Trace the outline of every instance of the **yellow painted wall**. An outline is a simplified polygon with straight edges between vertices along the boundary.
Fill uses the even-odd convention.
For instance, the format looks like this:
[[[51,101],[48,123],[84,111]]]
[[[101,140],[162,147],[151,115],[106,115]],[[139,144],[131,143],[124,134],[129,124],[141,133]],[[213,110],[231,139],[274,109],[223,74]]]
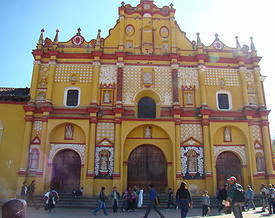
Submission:
[[[25,122],[24,117],[25,113],[21,104],[6,104],[0,103],[0,119],[3,123],[4,128],[3,132],[2,141],[0,144],[0,198],[15,197],[15,191],[17,187],[18,170],[19,168],[22,142],[24,133],[24,124]]]

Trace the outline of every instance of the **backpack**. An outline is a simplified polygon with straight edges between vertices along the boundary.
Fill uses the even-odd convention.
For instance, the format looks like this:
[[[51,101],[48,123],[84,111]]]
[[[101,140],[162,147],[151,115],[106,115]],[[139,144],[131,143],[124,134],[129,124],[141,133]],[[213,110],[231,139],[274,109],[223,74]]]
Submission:
[[[233,200],[236,202],[245,202],[246,198],[245,197],[245,192],[242,187],[243,186],[238,185],[240,186],[237,185],[236,189],[234,191],[234,195]]]

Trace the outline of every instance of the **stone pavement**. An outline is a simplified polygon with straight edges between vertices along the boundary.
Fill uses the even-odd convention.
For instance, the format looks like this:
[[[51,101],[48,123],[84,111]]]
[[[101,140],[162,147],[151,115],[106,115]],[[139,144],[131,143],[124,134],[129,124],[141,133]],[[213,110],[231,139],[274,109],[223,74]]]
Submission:
[[[108,210],[109,216],[104,216],[101,210],[95,217],[91,212],[91,210],[83,209],[55,208],[50,214],[42,208],[37,210],[29,207],[27,210],[27,214],[26,218],[87,218],[96,217],[100,218],[107,217],[111,217],[134,218],[139,218],[144,215],[145,211],[144,209],[140,209],[134,212],[124,212],[126,213],[119,212],[115,214]],[[243,213],[244,218],[253,218],[269,216],[268,212],[261,212],[261,208],[257,208],[256,210],[252,210]],[[173,209],[161,209],[166,218],[180,218],[180,211]],[[230,218],[234,217],[233,214],[229,214],[225,215],[225,214],[217,215],[217,209],[213,207],[209,216],[217,218],[221,217],[222,218]],[[201,217],[201,209],[191,209],[188,214],[188,217]],[[159,218],[158,214],[152,210],[148,217],[151,218]],[[275,215],[272,216],[275,217]]]

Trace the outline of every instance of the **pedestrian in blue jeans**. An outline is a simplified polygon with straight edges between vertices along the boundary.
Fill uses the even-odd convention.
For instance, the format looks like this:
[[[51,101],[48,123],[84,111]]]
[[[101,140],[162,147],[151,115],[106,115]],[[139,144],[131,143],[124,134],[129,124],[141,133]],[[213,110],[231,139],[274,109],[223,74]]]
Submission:
[[[187,188],[187,184],[184,182],[182,182],[179,189],[177,190],[176,195],[177,202],[179,203],[179,207],[181,210],[181,218],[186,218],[188,213],[189,207],[192,208],[192,199],[189,190]]]
[[[105,215],[107,216],[108,214],[106,209],[106,205],[105,201],[109,198],[105,195],[104,191],[105,189],[105,187],[103,187],[102,186],[101,191],[99,195],[98,206],[93,212],[93,213],[95,216],[97,212],[101,209],[103,210],[104,214]]]

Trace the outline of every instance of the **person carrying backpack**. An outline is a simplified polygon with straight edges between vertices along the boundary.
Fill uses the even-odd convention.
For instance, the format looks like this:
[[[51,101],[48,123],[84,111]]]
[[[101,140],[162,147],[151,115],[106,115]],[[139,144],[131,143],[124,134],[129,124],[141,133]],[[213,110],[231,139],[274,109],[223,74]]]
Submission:
[[[243,218],[242,211],[242,207],[244,206],[245,202],[245,191],[244,191],[242,186],[238,183],[236,177],[232,176],[228,179],[229,184],[230,182],[230,187],[228,193],[228,199],[231,203],[231,207],[233,211],[235,218]]]
[[[50,190],[46,193],[45,194],[43,198],[45,201],[45,210],[48,210],[49,214],[55,206],[56,202],[59,200],[59,196],[57,192],[52,188],[50,188]]]

